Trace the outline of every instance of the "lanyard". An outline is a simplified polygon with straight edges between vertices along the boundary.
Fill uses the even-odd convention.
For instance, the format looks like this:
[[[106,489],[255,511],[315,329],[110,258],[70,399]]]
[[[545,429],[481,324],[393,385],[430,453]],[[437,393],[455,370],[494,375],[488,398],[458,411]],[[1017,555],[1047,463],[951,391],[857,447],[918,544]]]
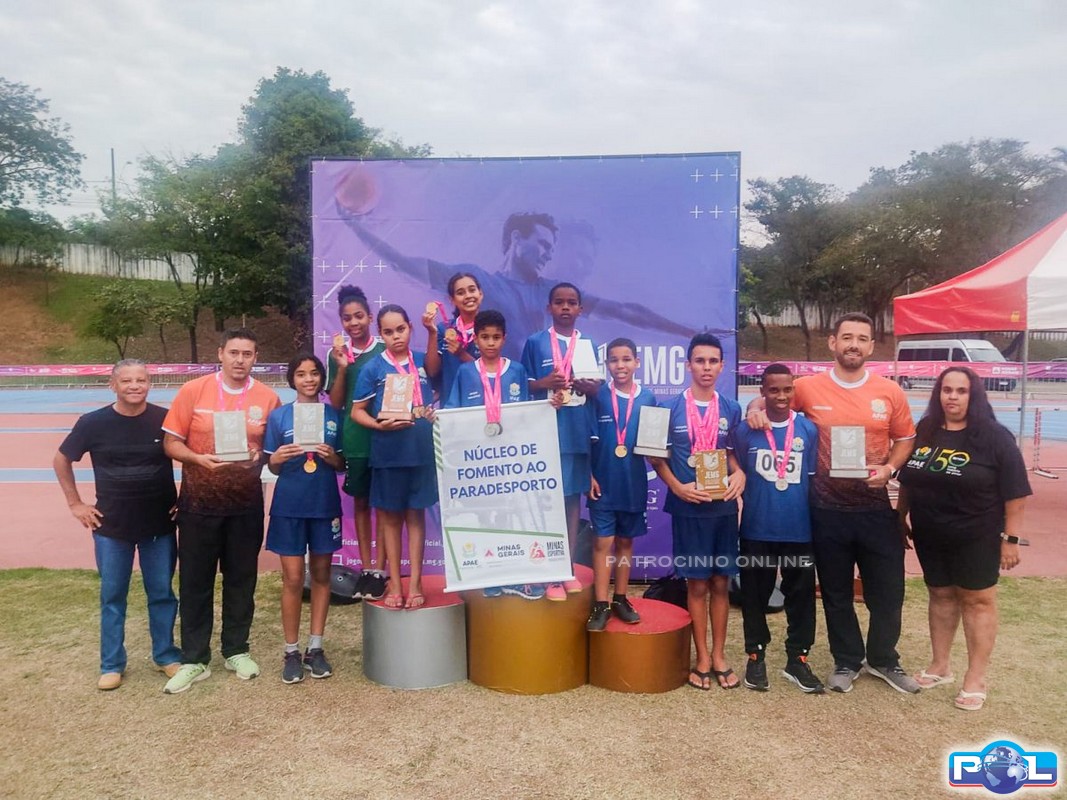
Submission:
[[[794,434],[794,424],[795,414],[790,412],[784,443],[784,452],[781,461],[779,462],[775,439],[772,430],[765,430],[766,437],[772,454],[772,461],[775,465],[777,476],[779,480],[784,479],[786,474],[789,456],[791,451]]]
[[[368,337],[366,346],[362,348],[357,348],[354,343],[350,339],[346,344],[346,353],[348,362],[353,363],[361,356],[373,348],[377,343],[377,338],[372,335]]]
[[[620,415],[616,389],[613,382],[610,391],[615,422],[617,446],[621,446],[625,445],[625,441],[626,433],[640,387],[635,382],[633,385],[633,390],[629,400],[626,416],[621,429],[618,426]]]
[[[700,451],[708,451],[716,449],[718,434],[719,408],[718,394],[714,393],[702,420],[691,391],[687,389],[685,394],[687,421],[687,431],[689,436],[691,448]]]
[[[458,315],[453,322],[453,326],[458,333],[460,342],[463,348],[468,347],[474,338],[474,327],[473,320],[466,328]]]
[[[397,361],[391,352],[387,349],[383,353],[388,361],[396,370],[400,374],[413,376],[414,380],[413,397],[413,406],[423,406],[423,400],[420,377],[414,361],[413,355],[410,350],[406,354],[408,369],[406,369]]]
[[[218,410],[225,410],[227,403],[225,397],[228,393],[224,392],[221,373],[217,373],[217,404]],[[250,377],[243,387],[240,393],[235,410],[239,411],[243,410],[246,397],[252,382]]]
[[[499,423],[501,418],[502,396],[502,383],[503,375],[507,367],[507,359],[501,359],[497,367],[495,388],[492,384],[483,361],[480,357],[476,362],[482,385],[486,411],[487,423]]]
[[[558,369],[568,381],[570,381],[571,367],[575,351],[575,344],[579,336],[578,330],[574,330],[570,336],[566,354],[562,356],[558,336],[553,326],[549,328],[551,350],[554,369]]]

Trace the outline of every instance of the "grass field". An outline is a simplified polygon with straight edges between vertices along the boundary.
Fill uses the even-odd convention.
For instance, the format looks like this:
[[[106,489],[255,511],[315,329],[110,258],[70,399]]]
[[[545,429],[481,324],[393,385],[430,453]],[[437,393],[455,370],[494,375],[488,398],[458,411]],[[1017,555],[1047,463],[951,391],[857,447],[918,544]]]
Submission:
[[[1067,740],[1067,694],[1059,674],[1067,660],[1061,632],[1067,580],[1028,578],[1002,581],[1000,635],[990,678],[990,700],[979,714],[957,711],[948,687],[908,697],[869,677],[861,677],[849,695],[805,696],[777,676],[781,652],[771,646],[772,692],[679,689],[662,695],[623,695],[590,687],[543,697],[507,696],[466,683],[413,693],[385,688],[365,680],[361,670],[361,607],[333,607],[326,642],[335,677],[286,687],[280,681],[279,577],[274,573],[261,578],[252,651],[266,671],[259,679],[241,683],[215,657],[213,677],[180,696],[162,695],[163,678],[151,668],[142,592],[131,591],[127,641],[131,662],[123,688],[109,694],[97,691],[97,576],[87,571],[8,570],[0,573],[0,665],[6,678],[0,709],[6,730],[0,773],[0,796],[26,798],[271,798],[297,795],[316,798],[695,798],[929,798],[949,795],[944,783],[948,751],[980,748],[999,735],[1026,745],[1062,747]],[[924,587],[909,579],[901,650],[904,666],[917,671],[928,656]],[[743,667],[740,615],[733,611],[728,652],[735,668]],[[820,615],[819,640],[810,660],[824,678],[830,666]],[[775,614],[771,628],[779,648],[785,619]],[[954,670],[963,673],[962,642],[957,642]]]

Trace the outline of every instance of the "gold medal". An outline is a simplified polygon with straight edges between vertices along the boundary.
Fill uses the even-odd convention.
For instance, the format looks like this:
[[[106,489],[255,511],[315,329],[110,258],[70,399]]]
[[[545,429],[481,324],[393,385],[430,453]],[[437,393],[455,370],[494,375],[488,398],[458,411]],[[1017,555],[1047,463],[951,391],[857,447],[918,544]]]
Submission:
[[[570,389],[566,388],[561,390],[561,400],[563,405],[567,405],[571,402],[572,398],[572,393]]]
[[[426,304],[425,309],[426,313],[430,313],[432,314],[436,313],[437,309],[437,304],[435,301],[431,301]]]
[[[619,458],[624,458],[628,453],[628,448],[623,444],[618,444],[614,451],[615,456]]]
[[[412,415],[413,419],[422,419],[425,415],[426,407],[421,405],[417,406],[412,406]]]
[[[342,351],[344,350],[346,342],[345,335],[341,333],[336,333],[333,338],[333,347],[335,350]]]
[[[785,491],[788,487],[788,481],[784,478],[778,478],[775,482],[775,488],[779,491]]]
[[[303,468],[306,473],[311,474],[317,471],[317,463],[315,459],[313,454],[309,453],[306,461]]]
[[[450,327],[445,330],[444,335],[446,342],[451,343],[455,342],[458,338],[458,334],[455,329]]]

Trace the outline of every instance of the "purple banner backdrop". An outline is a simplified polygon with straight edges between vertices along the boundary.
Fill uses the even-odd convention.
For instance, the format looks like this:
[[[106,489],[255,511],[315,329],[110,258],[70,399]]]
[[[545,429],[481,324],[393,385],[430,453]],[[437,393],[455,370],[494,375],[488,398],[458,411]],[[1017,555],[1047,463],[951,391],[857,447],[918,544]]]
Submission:
[[[389,302],[405,306],[416,325],[412,349],[425,348],[425,333],[417,321],[428,300],[439,300],[451,311],[445,284],[456,271],[475,273],[485,293],[482,307],[499,309],[508,320],[508,356],[517,357],[527,336],[547,325],[547,293],[552,284],[569,280],[583,291],[584,310],[577,326],[602,346],[617,335],[633,338],[639,346],[639,381],[666,401],[686,386],[685,351],[690,333],[707,329],[722,338],[726,365],[719,387],[723,395],[734,396],[736,298],[740,184],[738,153],[660,156],[382,161],[323,160],[312,163],[314,336],[316,351],[324,357],[339,330],[336,293],[343,284],[359,284],[371,300],[372,312]],[[634,577],[655,577],[667,571],[671,551],[670,522],[662,512],[666,487],[653,479],[648,496],[650,534],[638,540],[634,552],[643,559]],[[558,231],[547,248],[528,238],[510,236],[506,225],[511,214],[549,214]],[[426,570],[441,571],[440,538],[436,510],[427,519]],[[354,566],[359,562],[351,518],[346,518],[341,563]]]

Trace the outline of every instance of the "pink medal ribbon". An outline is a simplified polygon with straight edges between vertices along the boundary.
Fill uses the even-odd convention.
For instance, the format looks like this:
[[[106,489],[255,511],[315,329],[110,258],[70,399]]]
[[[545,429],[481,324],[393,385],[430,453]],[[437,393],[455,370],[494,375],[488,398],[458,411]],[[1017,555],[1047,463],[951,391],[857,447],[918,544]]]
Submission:
[[[550,344],[553,362],[553,367],[561,372],[567,380],[569,385],[571,372],[571,366],[575,351],[575,344],[579,335],[577,330],[573,331],[569,340],[566,354],[562,355],[557,333],[554,328],[550,326],[549,330],[550,336]]]
[[[499,426],[501,418],[502,396],[502,378],[506,368],[506,359],[501,359],[497,366],[495,388],[492,384],[483,361],[480,357],[476,362],[477,367],[482,383],[487,424]]]
[[[620,417],[619,407],[616,388],[613,382],[610,391],[614,416],[617,444],[615,451],[616,456],[621,458],[627,456],[627,448],[625,444],[626,433],[639,390],[638,384],[634,383],[632,393],[629,399],[625,421],[620,429],[618,425]]]
[[[714,394],[702,420],[692,393],[688,388],[685,393],[687,421],[687,429],[691,446],[691,451],[708,451],[716,449],[718,435],[719,407],[718,394]]]
[[[441,302],[437,301],[432,301],[446,326],[449,324],[448,316],[444,306]]]
[[[357,348],[350,338],[347,342],[345,350],[348,362],[353,363],[361,356],[375,346],[376,342],[376,338],[372,335],[368,337],[366,346],[362,348]]]
[[[783,491],[789,486],[785,477],[791,452],[794,435],[794,426],[795,414],[790,412],[784,443],[784,452],[781,459],[779,460],[775,439],[772,430],[764,430],[772,455],[772,462],[775,466],[777,478],[774,485],[779,491]]]
[[[218,410],[226,410],[226,405],[225,395],[230,393],[224,392],[221,373],[216,373],[217,379],[217,402]],[[242,389],[238,399],[236,407],[232,410],[242,411],[243,409],[246,397],[252,382],[251,376],[249,378]]]
[[[423,400],[420,377],[414,359],[412,352],[409,350],[406,355],[408,366],[406,370],[396,359],[390,351],[386,350],[383,352],[387,360],[396,370],[400,374],[413,376],[414,380],[413,395],[413,406],[423,406]]]
[[[474,326],[472,321],[468,326],[464,326],[461,318],[457,316],[453,322],[453,326],[457,332],[462,347],[467,348],[474,339]]]

